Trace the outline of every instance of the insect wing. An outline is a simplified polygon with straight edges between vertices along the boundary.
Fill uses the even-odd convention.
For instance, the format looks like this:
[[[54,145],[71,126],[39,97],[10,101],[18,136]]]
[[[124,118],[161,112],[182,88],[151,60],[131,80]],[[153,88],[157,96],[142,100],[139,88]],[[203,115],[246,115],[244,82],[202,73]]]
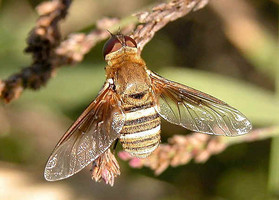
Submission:
[[[118,99],[113,90],[109,88],[107,83],[104,88],[97,97],[96,100],[91,103],[82,114],[64,135],[57,144],[48,161],[46,166],[44,175],[46,180],[50,181],[54,181],[63,179],[73,175],[81,170],[109,148],[115,139],[117,139],[124,124],[125,117],[119,104]]]
[[[149,72],[155,97],[158,101],[160,107],[158,111],[161,116],[168,121],[186,128],[190,130],[204,133],[218,135],[235,136],[244,134],[249,132],[252,128],[250,121],[240,112],[234,108],[233,108],[224,102],[214,97],[194,89],[178,83],[170,81],[152,72]]]

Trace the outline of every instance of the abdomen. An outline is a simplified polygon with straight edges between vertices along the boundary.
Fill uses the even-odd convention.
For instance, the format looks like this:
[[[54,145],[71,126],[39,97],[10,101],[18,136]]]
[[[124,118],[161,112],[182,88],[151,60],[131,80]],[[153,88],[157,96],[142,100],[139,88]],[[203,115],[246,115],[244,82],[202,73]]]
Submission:
[[[124,105],[126,117],[126,120],[121,132],[120,141],[125,151],[129,153],[133,156],[140,158],[144,158],[148,156],[158,147],[160,140],[160,120],[159,115],[156,110],[152,102],[146,105],[139,105],[135,106],[131,105]]]

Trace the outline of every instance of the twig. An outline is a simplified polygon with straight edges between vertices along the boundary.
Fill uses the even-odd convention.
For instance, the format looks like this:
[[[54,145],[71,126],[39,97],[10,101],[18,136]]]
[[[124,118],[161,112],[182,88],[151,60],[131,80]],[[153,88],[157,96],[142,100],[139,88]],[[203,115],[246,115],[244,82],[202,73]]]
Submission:
[[[137,26],[137,27],[132,35],[136,41],[140,50],[142,50],[145,45],[152,39],[156,32],[165,26],[166,24],[184,16],[192,10],[196,11],[197,10],[203,7],[207,4],[209,0],[174,0],[168,3],[163,3],[158,5],[153,8],[151,12],[141,12],[136,14],[141,24]]]
[[[30,66],[25,68],[20,72],[11,76],[6,80],[0,82],[0,97],[7,103],[19,97],[24,89],[28,88],[33,89],[37,89],[46,84],[58,67],[65,65],[74,64],[83,60],[84,55],[88,52],[99,42],[109,37],[109,35],[106,29],[115,30],[120,26],[125,29],[121,31],[125,34],[133,32],[132,36],[137,41],[140,51],[150,41],[156,32],[162,28],[168,23],[177,19],[187,14],[192,10],[197,10],[207,4],[208,0],[173,0],[168,3],[162,3],[156,6],[149,11],[143,11],[134,15],[138,17],[137,21],[134,17],[129,17],[119,21],[115,19],[111,19],[105,18],[97,22],[97,28],[88,34],[79,33],[77,34],[72,34],[64,41],[59,46],[60,38],[60,34],[58,28],[58,22],[65,18],[66,14],[72,0],[52,0],[54,1],[42,3],[37,9],[40,16],[35,27],[31,33],[28,40],[28,46],[25,51],[33,54],[33,62]],[[138,23],[140,24],[135,28]]]
[[[61,37],[58,24],[61,20],[65,18],[68,9],[71,3],[71,0],[54,0],[50,2],[44,2],[36,9],[40,16],[36,23],[27,40],[28,47],[24,51],[32,54],[33,59],[33,63],[29,67],[23,68],[21,72],[11,75],[8,79],[4,81],[0,81],[0,95],[5,102],[7,103],[14,99],[18,98],[22,92],[24,88],[38,89],[39,88],[46,83],[53,73],[52,68],[53,70],[52,60],[54,53],[53,49],[59,45],[60,39]]]
[[[230,137],[211,136],[204,134],[199,133],[195,133],[186,136],[182,136],[176,135],[168,140],[168,144],[161,144],[148,158],[144,159],[140,159],[132,157],[126,152],[119,152],[119,157],[123,160],[129,160],[129,166],[136,168],[142,168],[143,166],[151,168],[155,173],[157,175],[161,174],[164,171],[170,166],[174,167],[187,164],[192,159],[198,163],[202,163],[208,160],[210,156],[220,153],[225,150],[229,146],[235,144],[246,142],[251,142],[265,139],[279,135],[279,126],[273,127],[258,129],[252,131],[246,135],[237,137],[229,138]]]

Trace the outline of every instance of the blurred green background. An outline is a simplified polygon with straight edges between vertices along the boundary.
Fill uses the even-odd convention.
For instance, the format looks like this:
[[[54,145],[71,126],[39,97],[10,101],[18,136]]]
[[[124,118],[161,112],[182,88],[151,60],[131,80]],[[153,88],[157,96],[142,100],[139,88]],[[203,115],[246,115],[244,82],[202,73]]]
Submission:
[[[104,68],[106,64],[103,60],[102,53],[103,42],[94,47],[81,63],[74,67],[64,67],[59,70],[55,78],[51,79],[47,85],[38,91],[25,91],[20,98],[7,105],[1,103],[0,112],[0,199],[46,199],[50,200],[125,199],[160,199],[164,200],[197,199],[223,200],[228,199],[240,200],[245,199],[278,199],[279,184],[272,179],[279,171],[279,164],[274,157],[279,156],[279,147],[274,139],[269,139],[251,143],[245,143],[232,146],[222,153],[212,157],[205,164],[196,164],[192,162],[184,166],[168,169],[157,178],[150,169],[131,169],[126,162],[119,160],[122,175],[117,178],[113,188],[102,183],[96,183],[90,179],[89,167],[69,179],[57,182],[46,182],[43,177],[44,164],[58,140],[68,127],[79,115],[90,101],[94,98],[104,82],[105,76]],[[150,69],[168,78],[211,94],[225,101],[242,112],[252,121],[254,128],[267,127],[279,124],[279,83],[275,84],[279,77],[278,66],[278,0],[212,0],[206,7],[169,24],[157,33],[144,49],[142,55]],[[23,53],[27,36],[36,21],[37,15],[34,9],[41,0],[0,0],[0,78],[4,79],[31,63],[31,58]],[[67,18],[62,24],[61,30],[64,36],[70,33],[90,29],[98,19],[107,16],[122,18],[157,2],[149,0],[136,1],[120,0],[81,0],[73,2]],[[163,122],[162,135],[164,141],[174,134],[187,134],[187,130]],[[272,192],[267,188],[274,188]]]

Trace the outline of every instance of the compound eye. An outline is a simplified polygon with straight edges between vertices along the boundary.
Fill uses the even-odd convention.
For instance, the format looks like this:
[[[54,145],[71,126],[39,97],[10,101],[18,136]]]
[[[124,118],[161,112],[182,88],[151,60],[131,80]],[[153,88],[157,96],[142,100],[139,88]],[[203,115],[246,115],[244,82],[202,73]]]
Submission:
[[[137,48],[137,42],[136,44],[135,40],[128,36],[124,36],[125,40],[125,42],[126,46],[131,47]]]
[[[117,37],[113,36],[105,43],[105,44],[103,48],[103,53],[104,59],[106,55],[110,53],[114,52],[120,49],[121,47],[122,49],[122,45],[121,43],[118,39]]]

